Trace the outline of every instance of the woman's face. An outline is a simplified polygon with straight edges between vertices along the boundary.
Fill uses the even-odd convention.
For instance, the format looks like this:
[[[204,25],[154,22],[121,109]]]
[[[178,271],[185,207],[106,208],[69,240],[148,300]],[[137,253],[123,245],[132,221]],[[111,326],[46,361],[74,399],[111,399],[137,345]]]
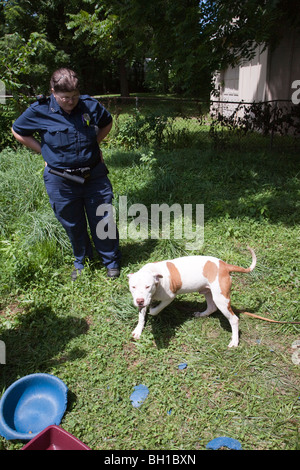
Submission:
[[[65,112],[70,113],[75,108],[78,103],[79,97],[80,95],[79,90],[75,90],[70,92],[55,92],[52,88],[52,94],[53,92],[55,98],[59,105]]]

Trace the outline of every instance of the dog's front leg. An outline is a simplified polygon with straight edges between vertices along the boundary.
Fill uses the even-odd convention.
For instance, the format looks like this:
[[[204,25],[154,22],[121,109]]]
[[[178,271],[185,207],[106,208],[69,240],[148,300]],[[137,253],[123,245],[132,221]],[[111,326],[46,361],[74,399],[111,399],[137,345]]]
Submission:
[[[152,308],[150,306],[149,314],[153,316],[155,316],[160,312],[167,306],[172,302],[173,298],[171,299],[169,299],[161,301],[157,306]]]
[[[139,310],[139,317],[138,324],[132,333],[133,338],[135,339],[139,339],[141,335],[143,328],[144,328],[146,315],[147,307],[144,307]]]

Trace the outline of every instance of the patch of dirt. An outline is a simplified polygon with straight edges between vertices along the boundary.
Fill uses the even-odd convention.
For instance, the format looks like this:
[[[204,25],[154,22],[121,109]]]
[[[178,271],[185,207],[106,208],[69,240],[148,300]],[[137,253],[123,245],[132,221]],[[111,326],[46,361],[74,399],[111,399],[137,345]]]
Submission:
[[[14,316],[18,314],[23,313],[24,309],[19,306],[19,303],[15,302],[10,304],[5,307],[0,309],[0,315],[1,317],[5,317]]]

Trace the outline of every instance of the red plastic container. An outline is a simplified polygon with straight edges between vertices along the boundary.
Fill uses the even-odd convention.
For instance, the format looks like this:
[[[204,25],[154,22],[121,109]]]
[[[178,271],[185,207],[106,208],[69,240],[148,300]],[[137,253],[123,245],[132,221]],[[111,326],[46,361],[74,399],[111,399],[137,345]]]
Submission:
[[[55,425],[51,425],[46,428],[30,441],[20,450],[91,450],[91,449],[75,437],[60,427]]]

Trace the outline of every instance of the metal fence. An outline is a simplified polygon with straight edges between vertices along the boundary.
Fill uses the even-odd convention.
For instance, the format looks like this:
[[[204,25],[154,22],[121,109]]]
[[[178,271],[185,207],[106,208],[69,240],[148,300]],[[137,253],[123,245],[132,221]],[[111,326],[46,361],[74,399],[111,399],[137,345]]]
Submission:
[[[117,124],[121,115],[128,115],[136,121],[131,128],[135,133],[146,132],[140,115],[146,116],[143,123],[154,132],[160,133],[157,143],[161,144],[165,125],[165,134],[171,135],[176,133],[175,121],[181,119],[190,123],[178,128],[178,136],[173,135],[173,146],[193,145],[203,147],[211,147],[222,150],[228,148],[254,150],[264,150],[296,152],[300,152],[300,104],[295,105],[290,101],[276,100],[264,102],[246,102],[211,100],[207,101],[195,99],[140,95],[128,97],[110,96],[95,96],[114,116]],[[135,140],[136,144],[142,140],[137,135]],[[6,96],[6,104],[9,104],[11,97]],[[35,101],[34,97],[29,101]],[[116,132],[120,131],[117,126]]]
[[[193,131],[197,142],[219,149],[231,148],[250,149],[256,150],[260,149],[296,152],[300,151],[300,104],[296,105],[287,100],[275,100],[263,102],[246,102],[211,100],[207,101],[184,98],[134,96],[127,98],[116,96],[96,97],[117,117],[125,113],[133,115],[141,114],[159,118],[177,119],[181,118],[190,120],[194,122]]]

